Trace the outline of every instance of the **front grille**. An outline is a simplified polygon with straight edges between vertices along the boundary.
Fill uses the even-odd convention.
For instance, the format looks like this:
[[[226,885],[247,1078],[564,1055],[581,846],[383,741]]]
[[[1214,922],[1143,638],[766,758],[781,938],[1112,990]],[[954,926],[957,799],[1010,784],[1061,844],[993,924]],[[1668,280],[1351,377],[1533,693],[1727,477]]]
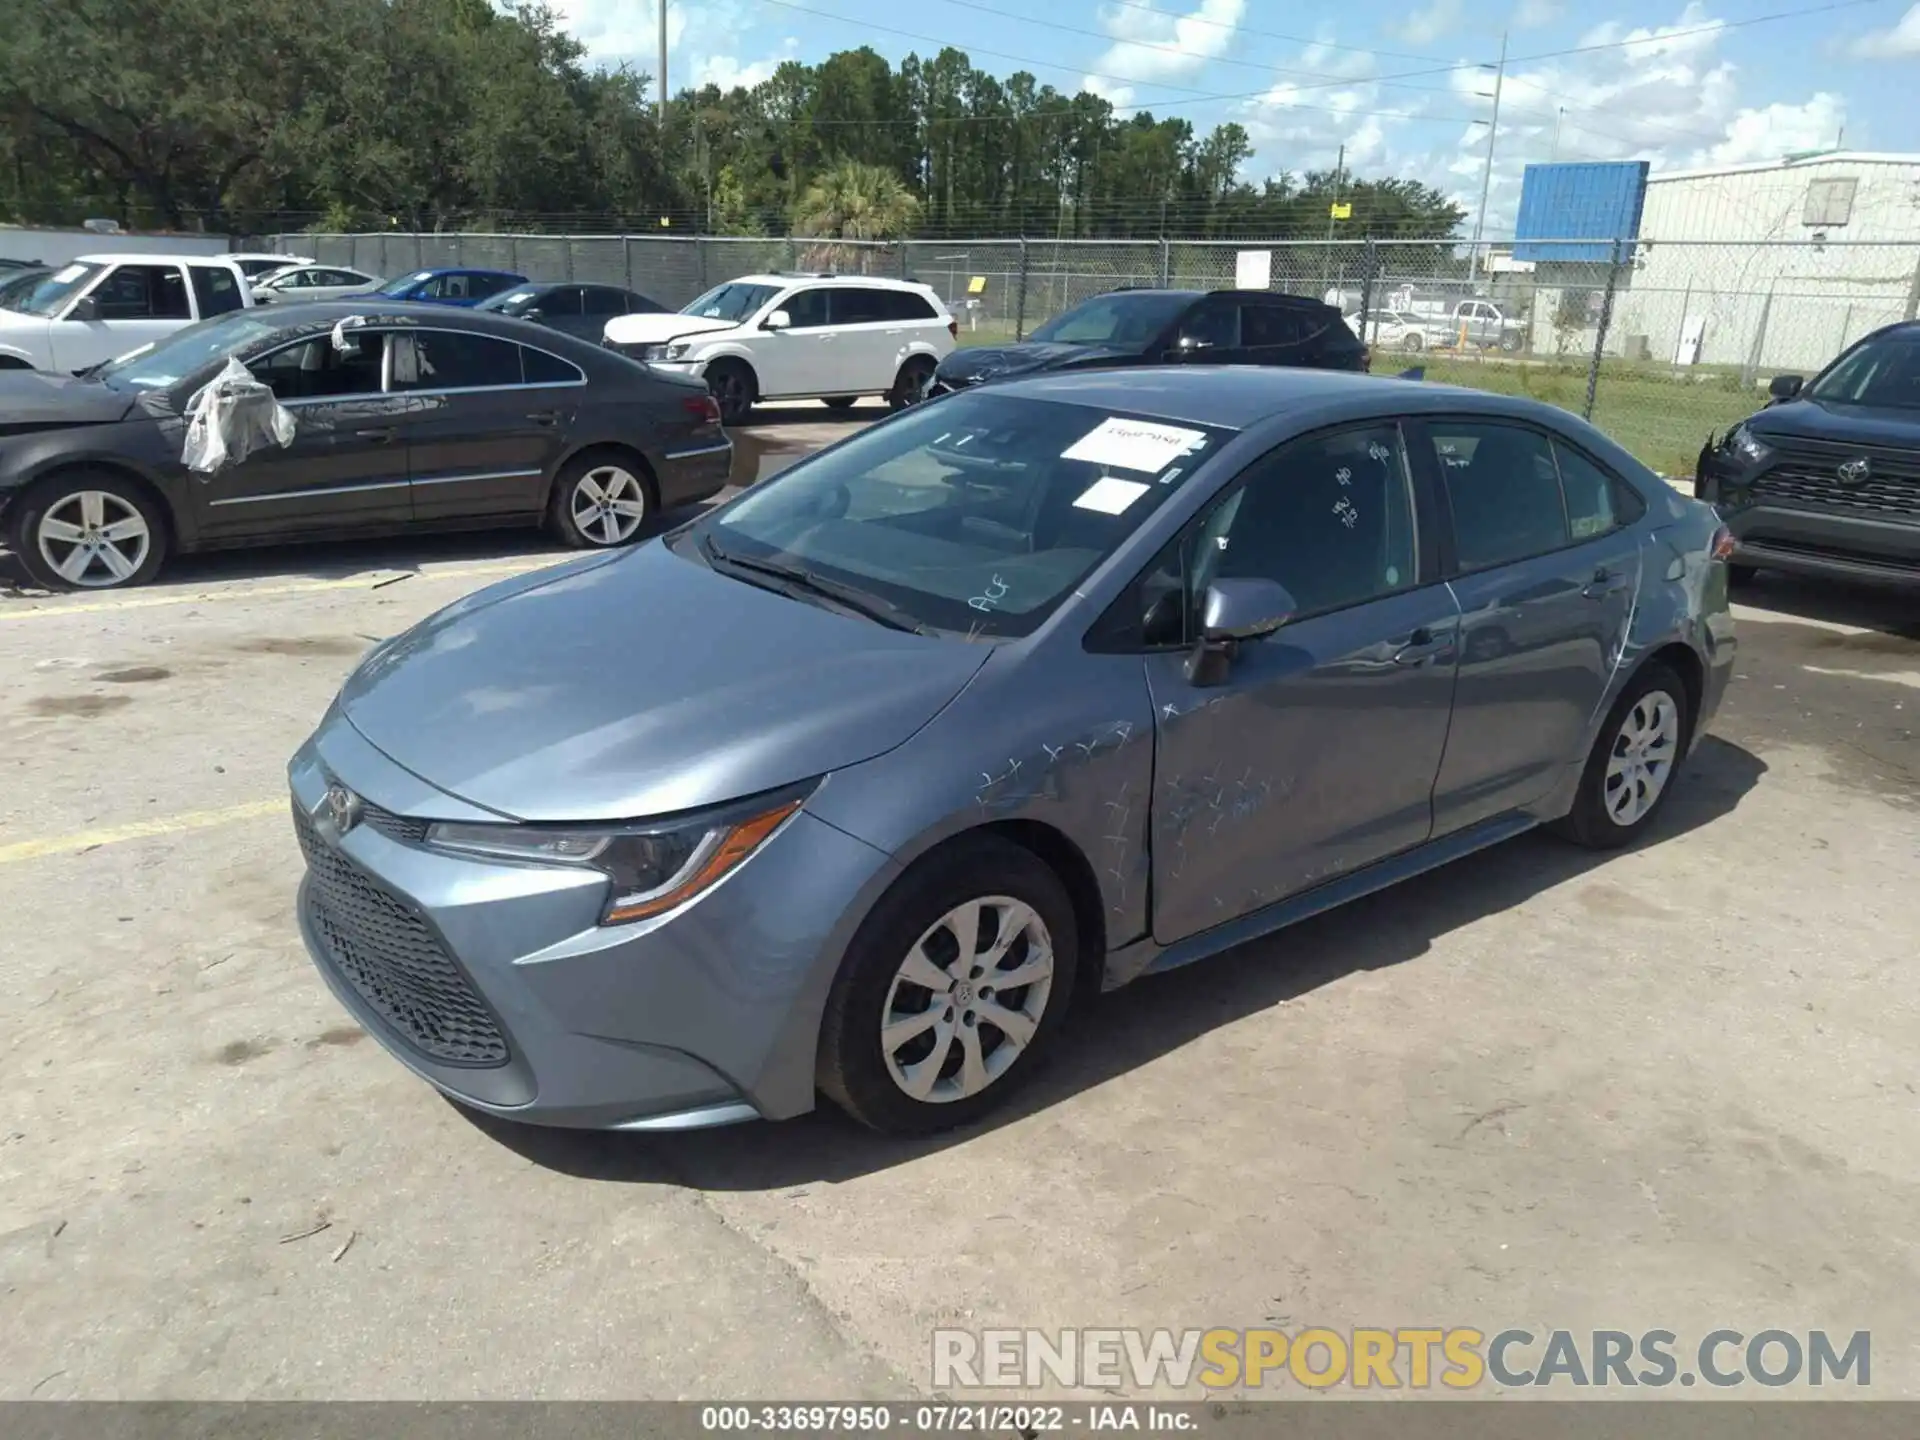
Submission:
[[[392,840],[410,844],[418,844],[423,842],[430,827],[430,822],[398,815],[363,801],[361,803],[361,823]]]
[[[423,920],[320,838],[312,820],[295,805],[294,822],[299,843],[308,864],[310,920],[333,969],[392,1029],[427,1058],[446,1064],[479,1067],[503,1065],[509,1057],[506,1039],[481,997]]]
[[[1842,443],[1793,439],[1780,442],[1781,458],[1755,478],[1751,487],[1754,497],[1779,506],[1905,521],[1920,520],[1920,453],[1887,448],[1851,446]],[[1872,471],[1866,481],[1851,483],[1840,480],[1839,466],[1865,458]]]

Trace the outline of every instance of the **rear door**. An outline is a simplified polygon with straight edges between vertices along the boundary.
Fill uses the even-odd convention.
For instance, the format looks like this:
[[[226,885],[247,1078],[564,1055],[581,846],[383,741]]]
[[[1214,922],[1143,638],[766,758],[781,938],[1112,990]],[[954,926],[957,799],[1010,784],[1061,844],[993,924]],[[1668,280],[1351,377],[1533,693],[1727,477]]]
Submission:
[[[197,318],[202,320],[246,307],[247,298],[234,274],[225,266],[189,262],[187,267],[197,311]]]
[[[580,334],[582,329],[582,287],[575,285],[559,285],[542,292],[532,308],[538,310],[537,323],[570,334]]]
[[[1628,527],[1644,508],[1632,489],[1556,436],[1517,423],[1434,418],[1412,428],[1417,463],[1431,466],[1448,500],[1453,588],[1461,608],[1461,652],[1454,721],[1434,795],[1436,835],[1542,800],[1585,755],[1586,742],[1625,645],[1642,563],[1636,533]]]
[[[336,351],[327,332],[301,340],[254,358],[248,368],[295,417],[295,439],[289,447],[263,446],[235,467],[191,482],[201,530],[211,537],[272,534],[291,538],[300,532],[403,524],[411,515],[407,450],[400,433],[407,400],[383,390],[384,353],[388,336],[361,331],[349,352]]]
[[[395,340],[391,385],[409,401],[406,424],[414,515],[424,521],[539,514],[544,501],[545,484],[584,396],[585,376],[576,366],[551,353],[496,337],[461,331],[421,328]]]
[[[893,293],[884,289],[848,286],[829,291],[829,305],[837,336],[835,351],[838,361],[835,382],[844,385],[846,394],[859,394],[885,390],[891,386],[905,344],[906,326],[891,304]]]
[[[570,333],[591,343],[598,344],[603,340],[607,322],[614,317],[627,313],[629,302],[627,292],[616,287],[600,285],[586,285],[581,287],[582,312],[579,323]]]
[[[97,309],[94,320],[65,319],[50,326],[53,369],[71,372],[91,367],[158,340],[189,324],[194,319],[186,275],[180,263],[124,263],[113,266],[95,282],[88,294]]]

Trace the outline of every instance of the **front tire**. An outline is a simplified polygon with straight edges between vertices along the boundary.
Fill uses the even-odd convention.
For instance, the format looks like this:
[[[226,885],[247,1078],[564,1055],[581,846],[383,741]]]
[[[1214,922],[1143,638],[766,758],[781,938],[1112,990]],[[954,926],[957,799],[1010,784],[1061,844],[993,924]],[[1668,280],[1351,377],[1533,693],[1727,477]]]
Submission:
[[[843,412],[853,407],[858,397],[850,396],[835,396],[823,398],[822,402],[828,409],[838,412]]]
[[[1078,939],[1072,902],[1057,875],[1032,853],[999,837],[983,836],[950,845],[912,868],[885,894],[855,936],[828,998],[820,1039],[818,1084],[825,1096],[865,1126],[892,1134],[926,1134],[968,1124],[1001,1104],[1031,1073],[1068,1009],[1075,979]]]
[[[746,423],[757,397],[757,382],[753,372],[746,364],[736,359],[720,359],[709,365],[704,373],[708,387],[719,407],[723,424],[730,426]]]
[[[1592,749],[1571,812],[1553,827],[1566,839],[1590,849],[1607,850],[1624,847],[1644,833],[1671,794],[1678,765],[1689,749],[1693,723],[1687,689],[1676,672],[1663,663],[1647,664],[1631,679],[1603,725]]]
[[[56,591],[118,589],[147,584],[157,574],[168,552],[170,535],[163,504],[138,482],[106,472],[77,470],[46,478],[32,486],[9,508],[8,543],[36,583]]]
[[[1403,351],[1411,353],[1421,351],[1424,347],[1424,340],[1420,335],[1411,333],[1403,336],[1399,346]]]
[[[936,363],[928,356],[911,356],[901,365],[892,388],[887,395],[888,407],[896,412],[921,401],[936,369]]]
[[[615,549],[639,539],[653,510],[648,482],[638,462],[627,456],[603,453],[580,456],[569,462],[556,481],[550,514],[550,527],[558,539],[575,548]]]

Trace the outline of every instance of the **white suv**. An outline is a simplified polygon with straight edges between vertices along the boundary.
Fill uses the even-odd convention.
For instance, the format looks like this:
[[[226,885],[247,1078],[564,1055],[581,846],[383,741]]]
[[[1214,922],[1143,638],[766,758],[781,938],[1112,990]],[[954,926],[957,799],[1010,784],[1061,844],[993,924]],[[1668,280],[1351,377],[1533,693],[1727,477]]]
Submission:
[[[83,256],[45,277],[0,313],[0,368],[25,368],[76,373],[154,342],[198,320],[252,306],[252,297],[240,268],[224,257],[128,254]]]
[[[740,424],[759,400],[821,399],[831,408],[846,408],[863,395],[882,395],[895,410],[918,401],[937,365],[954,347],[958,327],[930,286],[891,278],[810,274],[749,275],[718,286],[676,313],[631,314],[609,318],[604,331],[604,344],[663,370],[704,377],[728,424]]]

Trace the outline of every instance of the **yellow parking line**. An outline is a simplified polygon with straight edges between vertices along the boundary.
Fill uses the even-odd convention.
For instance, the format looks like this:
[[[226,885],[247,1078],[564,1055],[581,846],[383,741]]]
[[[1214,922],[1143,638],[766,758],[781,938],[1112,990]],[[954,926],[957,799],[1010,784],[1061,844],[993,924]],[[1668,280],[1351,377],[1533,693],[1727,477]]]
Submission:
[[[65,835],[0,845],[0,865],[58,855],[74,854],[110,844],[212,827],[249,819],[288,813],[290,801],[283,798],[252,802],[219,809],[191,812]]]
[[[0,608],[0,622],[141,609],[182,604],[371,588],[381,579],[394,579],[405,574],[432,581],[514,575],[561,563],[565,556],[544,556],[537,559],[427,571],[378,572],[345,579],[235,588],[226,590],[134,595],[116,599],[51,605],[40,608]]]

